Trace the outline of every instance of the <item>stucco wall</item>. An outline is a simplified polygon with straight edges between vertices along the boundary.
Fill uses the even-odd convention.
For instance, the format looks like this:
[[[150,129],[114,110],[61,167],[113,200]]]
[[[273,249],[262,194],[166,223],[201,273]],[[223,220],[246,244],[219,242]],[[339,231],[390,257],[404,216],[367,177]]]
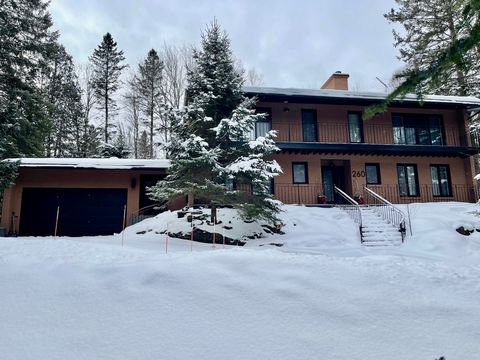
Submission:
[[[283,201],[289,203],[298,202],[299,196],[306,203],[316,203],[317,192],[322,192],[322,175],[321,166],[332,162],[345,161],[349,166],[346,172],[346,190],[349,194],[354,195],[363,193],[363,187],[366,182],[366,176],[353,176],[353,173],[365,171],[365,163],[376,163],[380,164],[381,185],[394,187],[398,185],[396,164],[417,164],[419,186],[431,186],[432,182],[430,171],[430,165],[448,165],[450,169],[452,187],[458,186],[459,191],[468,191],[462,189],[474,186],[471,159],[466,159],[447,157],[430,157],[376,156],[342,155],[323,154],[319,155],[285,154],[279,154],[274,157],[283,169],[283,174],[275,178],[276,195]],[[305,188],[310,187],[310,190],[287,190],[293,185],[292,162],[307,162],[309,185],[296,185],[296,187]],[[421,190],[422,201],[431,201],[429,197],[424,195]],[[466,201],[460,197],[460,201]]]
[[[164,170],[152,172],[141,170],[110,170],[88,169],[65,169],[31,168],[20,168],[18,177],[13,187],[6,190],[4,197],[1,226],[10,230],[11,218],[12,213],[18,216],[17,223],[17,230],[20,219],[21,212],[22,192],[24,187],[47,188],[117,188],[128,189],[127,202],[127,219],[130,219],[131,214],[138,210],[139,206],[140,182],[140,175],[165,173]],[[181,201],[177,204],[173,204],[173,207],[177,206],[181,206]],[[42,211],[40,203],[38,211]],[[131,187],[133,182],[135,182],[135,186]]]

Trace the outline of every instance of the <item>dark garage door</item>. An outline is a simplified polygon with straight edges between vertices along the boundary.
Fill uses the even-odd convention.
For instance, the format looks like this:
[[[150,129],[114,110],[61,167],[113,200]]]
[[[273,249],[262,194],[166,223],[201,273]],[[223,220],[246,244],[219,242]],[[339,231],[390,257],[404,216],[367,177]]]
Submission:
[[[46,236],[54,234],[57,206],[60,206],[59,217],[59,223],[57,232],[58,236],[79,236],[106,235],[121,232],[123,224],[123,214],[127,199],[127,189],[88,189],[66,188],[23,188],[20,224],[20,236]]]

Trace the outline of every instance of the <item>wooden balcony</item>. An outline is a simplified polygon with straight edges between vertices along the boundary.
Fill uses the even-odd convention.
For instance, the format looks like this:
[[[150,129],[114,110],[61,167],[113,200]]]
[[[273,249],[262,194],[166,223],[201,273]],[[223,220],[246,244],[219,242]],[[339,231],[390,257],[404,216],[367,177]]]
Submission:
[[[393,130],[391,126],[365,123],[363,127],[362,142],[356,142],[350,141],[349,129],[347,124],[327,123],[317,123],[317,134],[309,134],[308,138],[305,138],[301,124],[277,123],[273,122],[273,130],[277,131],[276,143],[283,152],[292,153],[328,153],[354,155],[352,154],[367,155],[379,155],[426,156],[434,156],[467,157],[477,154],[480,149],[480,135],[477,130],[468,135],[458,127],[445,127],[440,141],[434,145],[408,144],[395,144],[393,140]]]

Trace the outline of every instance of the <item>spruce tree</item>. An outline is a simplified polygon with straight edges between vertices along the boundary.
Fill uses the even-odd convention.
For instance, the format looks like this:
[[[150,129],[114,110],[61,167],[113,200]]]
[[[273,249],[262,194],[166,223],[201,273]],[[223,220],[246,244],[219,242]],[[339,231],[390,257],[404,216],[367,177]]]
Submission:
[[[158,110],[161,106],[162,100],[162,80],[163,64],[155,50],[151,49],[148,53],[147,57],[139,65],[136,83],[138,88],[139,98],[143,112],[147,119],[145,123],[148,129],[149,139],[149,158],[154,158],[154,136],[157,129],[156,124],[158,120],[159,114]]]
[[[117,45],[110,33],[106,33],[102,41],[94,51],[90,59],[93,66],[93,85],[97,101],[98,108],[103,112],[104,142],[108,143],[111,137],[111,129],[113,126],[112,118],[116,111],[116,101],[114,96],[120,85],[120,75],[127,65],[121,64],[125,59],[123,55],[123,51],[117,49]]]
[[[232,205],[239,209],[246,218],[274,221],[279,210],[277,203],[272,201],[272,196],[269,192],[270,179],[282,171],[275,161],[268,161],[264,158],[277,150],[273,142],[274,132],[270,132],[264,137],[248,141],[247,136],[254,128],[255,122],[262,119],[265,114],[256,114],[252,108],[256,100],[245,98],[242,92],[243,74],[236,70],[228,36],[215,21],[202,35],[202,48],[194,51],[195,67],[188,72],[187,91],[188,105],[182,109],[169,111],[168,114],[172,128],[171,140],[167,149],[172,162],[168,177],[151,189],[151,195],[161,203],[182,195],[189,195],[189,205],[193,204],[194,199],[204,203]],[[236,190],[235,186],[246,188],[247,191]]]

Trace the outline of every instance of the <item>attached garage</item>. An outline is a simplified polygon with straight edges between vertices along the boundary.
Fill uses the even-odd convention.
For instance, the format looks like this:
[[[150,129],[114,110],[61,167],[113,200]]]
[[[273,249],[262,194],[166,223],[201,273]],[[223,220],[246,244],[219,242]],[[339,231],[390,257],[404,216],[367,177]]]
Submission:
[[[57,233],[60,236],[75,236],[108,235],[122,231],[124,208],[127,204],[127,197],[128,189],[108,189],[99,188],[93,189],[71,188],[23,188],[19,235],[24,236],[46,236],[54,234],[57,210],[59,214]]]
[[[84,236],[107,235],[121,232],[123,225],[123,216],[126,207],[125,221],[127,226],[145,217],[152,216],[156,213],[146,189],[165,177],[169,166],[169,160],[118,159],[27,158],[6,160],[9,161],[20,161],[19,173],[14,186],[8,189],[4,193],[0,227],[1,232],[12,235],[31,236],[50,236],[54,234],[57,209],[59,208],[58,236]],[[178,209],[185,205],[185,200],[181,198],[168,204],[169,209]]]

